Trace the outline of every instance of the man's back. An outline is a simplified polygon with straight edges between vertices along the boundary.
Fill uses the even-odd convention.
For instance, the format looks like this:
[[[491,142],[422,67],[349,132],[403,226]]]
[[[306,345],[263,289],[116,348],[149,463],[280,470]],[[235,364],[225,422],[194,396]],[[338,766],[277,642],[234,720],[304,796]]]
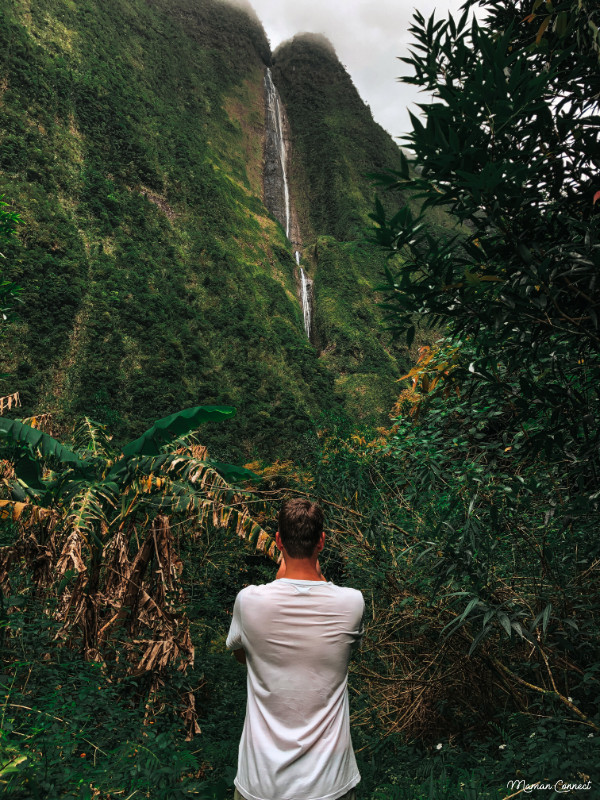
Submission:
[[[237,595],[227,647],[232,649],[244,648],[248,667],[248,701],[235,787],[249,800],[334,800],[344,794],[360,780],[350,739],[347,685],[347,667],[352,647],[360,640],[364,601],[359,591],[320,581],[281,578],[267,585],[246,587]]]

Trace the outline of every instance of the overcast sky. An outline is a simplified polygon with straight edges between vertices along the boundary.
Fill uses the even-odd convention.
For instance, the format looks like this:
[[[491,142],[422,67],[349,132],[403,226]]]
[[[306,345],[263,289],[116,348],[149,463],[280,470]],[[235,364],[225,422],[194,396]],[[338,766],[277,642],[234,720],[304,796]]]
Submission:
[[[265,29],[273,50],[282,42],[298,33],[312,32],[325,34],[333,44],[341,61],[351,76],[362,98],[370,107],[374,117],[395,138],[412,129],[406,108],[415,102],[424,102],[427,95],[419,95],[415,88],[398,82],[397,77],[410,71],[408,66],[396,59],[406,55],[410,40],[408,30],[416,3],[409,0],[250,0]],[[435,8],[438,15],[446,17],[448,10],[457,11],[463,0],[418,0],[419,11],[427,18]]]

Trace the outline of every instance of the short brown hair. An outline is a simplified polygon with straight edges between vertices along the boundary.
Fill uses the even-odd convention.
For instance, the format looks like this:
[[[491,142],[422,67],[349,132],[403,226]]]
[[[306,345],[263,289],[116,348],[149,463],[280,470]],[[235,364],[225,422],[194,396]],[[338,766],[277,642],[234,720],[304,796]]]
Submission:
[[[316,503],[312,503],[307,499],[297,498],[284,501],[279,512],[278,527],[282,542],[290,558],[308,558],[312,556],[323,531],[323,511]]]

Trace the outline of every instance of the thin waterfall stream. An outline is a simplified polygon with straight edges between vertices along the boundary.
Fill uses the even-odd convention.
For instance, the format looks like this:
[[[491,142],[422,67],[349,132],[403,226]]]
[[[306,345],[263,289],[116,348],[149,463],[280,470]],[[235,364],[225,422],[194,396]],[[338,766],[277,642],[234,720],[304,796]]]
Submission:
[[[290,199],[286,165],[287,157],[283,133],[284,125],[281,104],[279,94],[273,82],[271,71],[268,67],[265,74],[265,84],[267,99],[267,133],[271,133],[275,140],[275,147],[279,160],[283,190],[284,210],[284,217],[282,221],[286,234],[289,240],[291,226]]]
[[[266,129],[264,175],[265,203],[268,209],[283,225],[288,240],[290,240],[292,227],[290,194],[287,173],[287,154],[284,136],[285,125],[284,112],[278,91],[273,82],[271,70],[267,66],[264,79],[266,99]],[[296,264],[300,274],[301,304],[306,335],[310,339],[312,320],[312,281],[300,265],[301,257],[299,250],[295,250]]]
[[[300,270],[301,282],[301,297],[304,325],[307,337],[310,339],[311,325],[312,291],[312,280],[308,278],[305,271],[300,265],[300,254],[297,250],[295,251],[296,263]]]

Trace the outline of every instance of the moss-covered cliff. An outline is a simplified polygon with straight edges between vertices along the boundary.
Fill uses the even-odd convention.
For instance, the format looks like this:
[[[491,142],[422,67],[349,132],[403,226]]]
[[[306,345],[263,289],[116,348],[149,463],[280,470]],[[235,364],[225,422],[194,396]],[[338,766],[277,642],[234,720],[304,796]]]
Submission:
[[[344,398],[345,405],[352,415],[374,421],[384,420],[397,392],[396,381],[405,362],[405,350],[394,345],[382,326],[382,312],[377,306],[375,289],[382,281],[384,257],[380,250],[368,241],[372,236],[370,215],[374,208],[375,191],[371,174],[400,167],[400,151],[388,133],[375,122],[328,40],[321,36],[302,34],[281,45],[274,54],[273,74],[287,110],[292,140],[291,180],[300,226],[305,240],[312,245],[305,250],[314,284],[315,308],[315,340],[321,351],[321,360],[335,376],[336,387]]]
[[[5,249],[4,274],[25,289],[20,318],[0,344],[4,372],[0,392],[19,390],[25,413],[51,411],[59,427],[83,412],[111,425],[117,436],[135,436],[150,420],[197,403],[230,403],[238,408],[237,420],[204,436],[216,452],[228,457],[301,453],[309,446],[313,418],[341,401],[352,414],[386,413],[398,371],[380,330],[372,292],[382,257],[362,245],[338,244],[359,241],[373,193],[363,173],[391,163],[395,145],[373,122],[335,56],[314,63],[313,78],[306,84],[323,116],[306,116],[306,96],[298,97],[299,79],[310,68],[295,62],[295,44],[278,52],[275,73],[291,122],[295,160],[292,181],[315,279],[317,339],[324,353],[305,339],[292,252],[279,224],[268,214],[262,200],[264,113],[263,73],[271,57],[262,26],[251,13],[215,0],[6,0],[0,11],[0,190],[24,218],[17,242]],[[317,89],[326,71],[338,90],[336,107],[324,107]],[[378,376],[377,403],[373,404],[373,376]],[[318,164],[332,180],[319,178]]]
[[[325,37],[312,34],[301,34],[280,46],[274,53],[273,75],[286,107],[293,136],[294,156],[292,178],[297,180],[299,195],[298,202],[301,224],[316,235],[330,235],[341,242],[361,238],[368,223],[368,214],[372,213],[375,192],[369,173],[399,166],[399,150],[388,133],[375,122],[368,107],[362,100],[329,41]]]

